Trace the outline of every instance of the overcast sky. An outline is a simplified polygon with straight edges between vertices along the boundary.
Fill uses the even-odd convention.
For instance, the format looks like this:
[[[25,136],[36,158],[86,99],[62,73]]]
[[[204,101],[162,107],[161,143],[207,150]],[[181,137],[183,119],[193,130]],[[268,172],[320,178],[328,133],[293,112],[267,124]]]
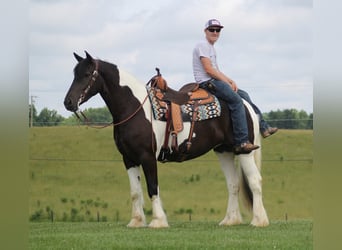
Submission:
[[[72,53],[75,52],[83,56],[86,49],[93,57],[111,62],[126,70],[144,84],[155,74],[155,67],[159,67],[164,77],[170,86],[177,89],[183,84],[194,81],[192,73],[192,50],[196,43],[204,38],[204,23],[211,18],[218,18],[224,26],[219,41],[215,44],[220,69],[237,83],[239,88],[246,90],[262,112],[294,108],[300,110],[304,110],[309,113],[313,112],[312,41],[312,0],[148,0],[100,0],[96,1],[84,0],[31,0],[29,10],[30,31],[29,44],[29,96],[35,96],[35,105],[39,113],[43,107],[55,110],[66,118],[72,113],[65,110],[63,103],[64,97],[73,79],[73,69],[76,63]],[[80,108],[101,107],[105,105],[98,94]]]

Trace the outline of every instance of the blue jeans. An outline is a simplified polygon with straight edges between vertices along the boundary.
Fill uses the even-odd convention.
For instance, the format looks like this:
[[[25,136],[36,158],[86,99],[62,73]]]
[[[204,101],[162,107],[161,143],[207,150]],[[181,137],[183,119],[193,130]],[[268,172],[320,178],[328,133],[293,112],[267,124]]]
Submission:
[[[252,107],[255,112],[259,117],[260,131],[262,132],[266,131],[269,127],[269,126],[265,120],[264,120],[261,112],[257,106],[252,102],[247,92],[243,90],[239,89],[238,88],[237,94],[238,92],[238,95],[249,103]]]
[[[211,81],[214,85],[215,91],[211,90],[212,93],[227,104],[228,107],[231,112],[231,117],[233,125],[233,129],[234,145],[240,145],[248,141],[248,131],[246,115],[245,110],[242,99],[241,99],[240,95],[233,91],[231,87],[226,83],[222,81],[213,79],[209,81]],[[205,84],[208,82],[204,82],[199,85],[203,88],[207,89]]]

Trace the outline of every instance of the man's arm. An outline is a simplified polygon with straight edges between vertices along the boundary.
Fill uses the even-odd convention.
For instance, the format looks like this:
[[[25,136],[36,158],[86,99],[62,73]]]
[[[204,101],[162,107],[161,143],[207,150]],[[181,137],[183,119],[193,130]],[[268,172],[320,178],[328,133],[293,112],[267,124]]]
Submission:
[[[234,91],[237,91],[238,89],[236,83],[231,79],[220,71],[219,71],[212,67],[211,61],[209,58],[205,57],[201,57],[200,59],[204,69],[208,75],[210,75],[212,78],[223,81],[229,84]]]

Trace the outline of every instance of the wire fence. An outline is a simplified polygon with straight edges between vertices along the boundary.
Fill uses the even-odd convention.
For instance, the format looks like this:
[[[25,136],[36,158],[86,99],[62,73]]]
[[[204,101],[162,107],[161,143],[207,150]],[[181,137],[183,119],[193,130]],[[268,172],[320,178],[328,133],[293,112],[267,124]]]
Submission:
[[[124,162],[120,159],[111,159],[113,160],[106,159],[102,160],[96,159],[97,160],[91,159],[75,159],[55,158],[36,158],[32,157],[34,158],[29,158],[30,161],[37,161],[56,162],[95,162],[93,163],[100,162],[105,162],[110,163],[117,162],[119,163]],[[313,158],[305,158],[289,159],[281,157],[277,158],[279,159],[262,159],[263,162],[307,162],[311,163],[313,162]],[[191,162],[203,162],[214,163],[218,161],[214,159],[212,160],[205,160],[201,159],[201,160],[192,159]]]
[[[312,130],[313,128],[313,119],[270,119],[266,121],[272,126],[276,126],[280,129],[293,129],[293,130],[297,129]],[[39,157],[30,157],[29,160],[32,161],[45,161],[49,162],[53,161],[58,162],[122,162],[122,159],[68,159],[64,158],[44,157],[43,158]],[[75,122],[71,124],[65,124],[62,122],[57,125],[53,122],[49,122],[39,123],[41,127],[43,123],[46,126],[61,126],[59,125],[71,126],[90,125],[99,126],[106,125],[111,123],[111,121],[102,122],[93,122],[85,124],[81,124],[80,122]],[[313,162],[312,157],[306,158],[302,158],[290,159],[280,156],[279,158],[273,159],[262,159],[263,162]],[[215,158],[214,160],[193,159],[192,162],[201,161],[216,162]],[[35,123],[32,124],[35,125]]]
[[[313,129],[313,119],[267,119],[266,121],[272,126],[279,127],[277,128],[284,129]],[[83,123],[79,121],[74,121],[64,122],[66,121],[58,122],[34,122],[29,126],[34,127],[38,127],[59,126],[71,126],[88,125],[101,126],[105,126],[112,123],[112,121],[107,120],[109,121],[88,121],[87,123]]]

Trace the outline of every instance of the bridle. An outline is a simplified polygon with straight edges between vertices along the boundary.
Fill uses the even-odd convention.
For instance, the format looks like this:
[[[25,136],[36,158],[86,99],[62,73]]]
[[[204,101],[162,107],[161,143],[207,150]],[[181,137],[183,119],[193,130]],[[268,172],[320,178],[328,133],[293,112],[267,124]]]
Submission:
[[[74,112],[75,116],[77,117],[79,121],[84,123],[93,128],[105,128],[109,126],[117,126],[127,122],[128,121],[136,115],[143,106],[146,101],[148,97],[148,93],[143,101],[139,106],[133,113],[123,120],[116,123],[112,122],[104,125],[102,126],[94,126],[90,125],[91,122],[82,111],[78,109],[78,110]],[[95,82],[99,74],[98,71],[98,60],[93,60],[95,63],[95,68],[93,72],[91,77],[88,82],[88,85],[80,96],[77,106],[79,109],[79,104],[83,101],[86,95],[89,91],[92,86]],[[79,114],[79,112],[84,119],[83,122],[81,118]]]
[[[77,104],[77,108],[79,108],[80,103],[83,101],[86,95],[89,91],[91,87],[95,82],[98,76],[98,60],[94,60],[95,64],[95,68],[90,79],[89,79],[87,87],[85,89],[82,94],[81,94]]]

